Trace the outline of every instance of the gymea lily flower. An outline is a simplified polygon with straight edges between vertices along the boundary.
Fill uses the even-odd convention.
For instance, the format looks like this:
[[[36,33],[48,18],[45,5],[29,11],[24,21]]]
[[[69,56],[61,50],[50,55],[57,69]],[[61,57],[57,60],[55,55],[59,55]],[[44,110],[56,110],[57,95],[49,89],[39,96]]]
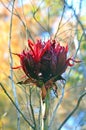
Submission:
[[[70,67],[74,65],[74,62],[78,63],[77,62],[79,61],[76,61],[72,58],[67,58],[68,46],[68,44],[66,47],[62,46],[55,40],[49,40],[46,42],[42,42],[41,40],[37,40],[37,41],[38,42],[34,43],[30,40],[28,40],[28,46],[29,46],[28,50],[22,50],[24,51],[20,54],[16,54],[18,57],[19,55],[21,67],[25,73],[27,77],[31,77],[32,79],[37,81],[38,84],[40,81],[44,84],[45,87],[42,88],[42,85],[41,87],[44,92],[45,90],[45,93],[47,93],[46,92],[50,85],[50,82],[49,85],[45,83],[47,82],[52,79],[53,79],[52,82],[56,82],[55,81],[63,78],[62,77],[61,75],[64,73],[68,66],[70,66]],[[40,85],[38,86],[39,88],[40,86]],[[70,62],[72,61],[73,63]],[[18,68],[20,67],[15,67]],[[47,95],[45,94],[45,96],[44,97]]]

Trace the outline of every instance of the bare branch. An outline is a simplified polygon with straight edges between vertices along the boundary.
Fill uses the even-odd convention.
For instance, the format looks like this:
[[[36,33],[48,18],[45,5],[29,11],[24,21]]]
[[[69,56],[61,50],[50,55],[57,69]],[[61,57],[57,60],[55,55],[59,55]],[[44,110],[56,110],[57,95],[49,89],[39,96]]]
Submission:
[[[53,124],[56,114],[56,113],[58,109],[58,108],[62,102],[63,96],[64,98],[64,87],[62,85],[62,95],[60,99],[59,100],[59,101],[56,106],[53,112],[53,114],[50,121],[48,128],[48,130],[51,130],[52,122]]]
[[[12,28],[12,24],[13,14],[14,8],[15,0],[13,0],[13,2],[11,14],[10,25],[9,38],[8,45],[10,58],[10,76],[12,80],[11,81],[11,82],[13,93],[15,100],[16,105],[19,109],[18,97],[17,99],[16,89],[15,85],[13,81],[13,72],[12,68],[13,64],[13,60],[11,50],[11,42]],[[17,118],[18,116],[17,121],[18,121],[17,124],[18,122],[17,126],[18,130],[20,130],[20,114],[17,110]]]
[[[15,12],[13,12],[13,15],[14,15],[19,18],[18,18],[22,22],[22,25],[23,25],[26,31],[26,33],[28,33],[30,38],[34,41],[33,37],[32,36],[28,28],[27,27],[23,20],[15,8],[14,8]],[[11,13],[11,10],[4,3],[3,1],[0,1],[1,3]],[[11,5],[12,6],[12,5]],[[16,12],[16,13],[15,12]]]
[[[58,129],[58,130],[62,130],[61,129],[68,120],[75,112],[78,108],[80,104],[80,102],[81,102],[83,97],[86,95],[86,91],[83,93],[82,94],[79,98],[75,107],[72,111],[66,118],[62,123]]]
[[[21,115],[26,122],[27,123],[28,123],[30,127],[34,129],[34,127],[27,119],[22,112],[17,106],[15,102],[14,102],[12,98],[6,90],[2,83],[0,81],[0,85],[4,92],[10,100],[11,102],[15,107]]]
[[[75,11],[73,7],[68,5],[69,4],[65,1],[67,0],[64,0],[64,4],[70,9],[72,10],[76,19],[78,23],[81,27],[82,30],[84,34],[85,39],[86,37],[86,31],[85,33],[86,30],[83,25]]]

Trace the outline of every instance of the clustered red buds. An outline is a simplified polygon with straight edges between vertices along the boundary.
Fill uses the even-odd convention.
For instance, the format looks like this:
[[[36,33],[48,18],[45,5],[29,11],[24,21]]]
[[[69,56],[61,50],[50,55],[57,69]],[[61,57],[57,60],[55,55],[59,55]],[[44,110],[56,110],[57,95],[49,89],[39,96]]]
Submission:
[[[58,81],[61,77],[61,76],[65,71],[68,66],[73,66],[75,61],[76,63],[79,61],[76,61],[72,58],[67,58],[68,46],[68,44],[66,47],[62,46],[55,40],[49,40],[46,42],[42,42],[41,40],[37,40],[37,41],[38,42],[34,43],[30,40],[28,40],[28,46],[29,46],[28,50],[22,50],[24,51],[20,54],[16,54],[20,59],[20,63],[23,70],[28,77],[30,77],[35,80],[39,81],[41,80],[44,84],[49,80],[56,76],[58,77],[57,79]],[[45,90],[47,90],[46,85],[45,86]],[[73,63],[70,62],[73,61]],[[18,66],[17,68],[19,68]]]

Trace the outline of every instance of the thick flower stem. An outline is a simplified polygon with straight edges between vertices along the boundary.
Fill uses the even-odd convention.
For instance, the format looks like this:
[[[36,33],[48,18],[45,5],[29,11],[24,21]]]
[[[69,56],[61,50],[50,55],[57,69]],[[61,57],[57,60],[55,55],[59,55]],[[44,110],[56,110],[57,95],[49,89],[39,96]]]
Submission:
[[[42,130],[48,130],[48,120],[46,119],[44,119],[44,129]]]
[[[45,108],[44,121],[44,130],[48,130],[48,121],[49,109],[49,105],[50,107],[49,103],[50,95],[50,91],[48,89],[45,101]]]

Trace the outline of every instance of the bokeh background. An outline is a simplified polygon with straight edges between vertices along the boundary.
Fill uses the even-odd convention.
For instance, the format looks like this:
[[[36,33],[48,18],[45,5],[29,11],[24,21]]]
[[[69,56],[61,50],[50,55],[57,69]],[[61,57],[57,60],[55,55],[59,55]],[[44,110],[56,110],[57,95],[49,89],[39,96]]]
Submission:
[[[52,126],[52,130],[56,130],[66,117],[73,109],[76,105],[78,99],[81,94],[86,91],[86,8],[85,10],[86,4],[86,0],[52,0],[54,1],[46,0],[15,0],[13,16],[12,21],[12,25],[11,24],[11,17],[13,4],[13,0],[0,0],[0,81],[4,86],[6,90],[15,101],[14,92],[12,86],[10,78],[10,70],[11,72],[10,64],[9,41],[10,41],[11,51],[15,53],[19,53],[25,48],[27,48],[27,40],[30,39],[36,41],[36,39],[40,39],[44,40],[56,38],[59,43],[65,46],[68,43],[69,51],[68,56],[73,56],[75,59],[83,61],[81,63],[77,64],[70,69],[69,67],[63,76],[66,79],[65,92],[63,100],[58,109]],[[13,130],[18,129],[17,124],[17,114],[16,110],[14,106],[4,92],[0,86],[0,130]],[[86,96],[84,96],[77,110],[66,123],[62,129],[63,130],[86,130]],[[17,81],[18,82],[22,80],[23,73],[21,69],[17,70],[13,70],[13,78],[16,90],[16,94],[18,98],[18,102],[21,109],[26,117],[29,118],[30,114],[27,109],[26,105],[29,101],[28,97],[29,89],[27,85],[17,85]],[[33,87],[32,94],[32,98],[35,116],[37,116],[38,112],[38,108],[39,104],[37,94],[37,90]],[[51,95],[50,108],[51,114],[55,106],[59,100],[55,96]],[[20,129],[30,130],[30,128],[20,116]],[[13,55],[12,56],[13,62],[13,66],[19,66],[19,58]],[[58,95],[60,98],[61,92],[61,81],[57,82],[58,90]],[[11,39],[11,41],[10,40],[10,27],[12,26]]]

